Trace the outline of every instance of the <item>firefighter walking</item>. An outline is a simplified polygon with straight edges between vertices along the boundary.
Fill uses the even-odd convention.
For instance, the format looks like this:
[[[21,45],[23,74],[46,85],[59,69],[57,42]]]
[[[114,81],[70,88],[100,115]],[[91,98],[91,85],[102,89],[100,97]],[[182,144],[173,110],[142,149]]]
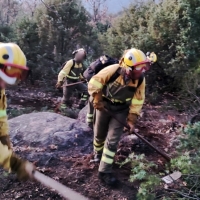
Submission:
[[[94,139],[93,143],[94,149],[94,162],[100,162],[98,177],[108,185],[114,185],[118,182],[112,171],[112,166],[118,143],[123,132],[123,125],[109,115],[104,109],[105,107],[115,114],[116,118],[123,122],[127,122],[132,132],[134,130],[134,126],[142,108],[145,98],[145,79],[143,75],[144,72],[150,68],[151,60],[156,61],[156,55],[154,54],[147,58],[143,52],[134,48],[125,52],[119,64],[115,64],[107,67],[91,78],[88,85],[89,94],[93,97],[93,105],[96,110],[94,129]],[[114,81],[108,82],[115,73],[118,73],[118,77]]]
[[[73,86],[71,86],[67,87],[67,84],[70,84],[79,82],[80,80],[84,80],[84,77],[82,76],[83,70],[84,72],[83,66],[83,62],[86,57],[86,53],[84,49],[81,48],[73,52],[74,58],[66,62],[65,66],[63,68],[60,72],[58,76],[58,80],[56,86],[56,88],[63,86],[63,93],[62,104],[62,108],[66,108],[66,106],[72,106],[72,101],[71,103],[70,98],[75,90],[77,89],[78,91],[82,92],[81,101],[80,99],[79,107],[80,109],[84,107],[86,102],[88,99],[87,85],[83,83],[76,84]]]

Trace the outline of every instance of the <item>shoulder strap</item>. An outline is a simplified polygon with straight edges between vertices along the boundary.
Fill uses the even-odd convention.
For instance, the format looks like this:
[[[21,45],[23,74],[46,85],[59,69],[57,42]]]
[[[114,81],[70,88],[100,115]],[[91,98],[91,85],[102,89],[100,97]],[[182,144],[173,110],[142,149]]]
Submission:
[[[71,68],[72,70],[74,68],[75,64],[75,60],[73,58],[73,64]],[[63,63],[61,67],[63,69],[66,64],[68,61],[67,61]]]
[[[71,68],[71,70],[75,67],[75,63],[76,65],[74,58],[73,60],[73,64]]]
[[[144,79],[144,75],[143,72],[139,79],[138,83],[137,88],[141,85]]]
[[[120,75],[120,67],[119,67],[114,74],[113,74],[108,82],[109,83],[111,83],[115,81]]]

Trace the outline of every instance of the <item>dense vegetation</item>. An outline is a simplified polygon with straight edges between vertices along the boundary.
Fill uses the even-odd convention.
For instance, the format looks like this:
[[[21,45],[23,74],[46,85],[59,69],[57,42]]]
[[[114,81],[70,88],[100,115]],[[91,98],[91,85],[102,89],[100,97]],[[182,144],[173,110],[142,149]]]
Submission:
[[[124,49],[134,47],[142,49],[144,52],[151,51],[155,51],[158,55],[160,65],[153,66],[151,72],[147,75],[148,79],[149,91],[172,92],[178,92],[183,91],[184,98],[192,96],[194,101],[198,102],[199,90],[199,55],[200,41],[199,37],[200,27],[200,2],[197,0],[163,0],[156,3],[153,1],[148,1],[144,3],[134,3],[126,10],[111,18],[108,14],[98,10],[99,5],[93,1],[94,11],[93,15],[87,12],[80,0],[49,0],[43,1],[33,0],[29,1],[23,0],[19,1],[13,0],[5,0],[0,2],[1,7],[10,12],[0,12],[0,41],[13,41],[18,43],[26,53],[28,60],[28,64],[33,70],[36,79],[51,77],[55,77],[60,68],[61,64],[67,59],[71,57],[71,52],[78,47],[85,47],[89,55],[85,65],[87,65],[94,59],[103,53],[106,53],[115,57],[120,57]],[[4,5],[7,5],[6,9]]]
[[[70,57],[73,50],[78,47],[85,47],[89,55],[86,65],[92,60],[103,53],[109,54],[115,57],[120,57],[124,49],[132,47],[136,47],[141,49],[145,52],[150,51],[154,51],[158,54],[160,66],[155,65],[149,74],[149,85],[155,84],[148,89],[156,88],[160,91],[167,91],[174,92],[182,90],[187,90],[191,92],[189,95],[198,96],[199,90],[198,78],[199,70],[198,66],[200,42],[199,36],[200,28],[200,2],[197,0],[163,0],[158,3],[152,1],[148,1],[144,3],[135,3],[126,10],[115,16],[113,20],[108,16],[98,17],[103,13],[94,13],[94,16],[87,12],[80,1],[62,0],[53,0],[39,1],[35,0],[29,1],[23,0],[19,1],[9,0],[5,0],[0,2],[0,7],[7,4],[7,9],[12,11],[1,13],[0,38],[1,41],[14,41],[18,43],[26,53],[28,60],[28,64],[34,71],[38,78],[49,76],[55,76],[58,71],[61,64]]]

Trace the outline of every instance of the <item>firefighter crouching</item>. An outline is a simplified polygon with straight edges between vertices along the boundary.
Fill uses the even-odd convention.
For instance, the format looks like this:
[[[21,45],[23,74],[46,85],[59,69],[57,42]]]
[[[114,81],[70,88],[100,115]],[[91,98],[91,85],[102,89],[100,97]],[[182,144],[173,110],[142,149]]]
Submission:
[[[0,165],[5,169],[12,172],[17,173],[19,179],[24,180],[28,180],[26,179],[32,178],[32,173],[35,167],[29,162],[19,158],[16,154],[14,154],[11,148],[11,145],[8,133],[9,132],[8,125],[6,110],[7,105],[6,100],[5,90],[6,84],[12,85],[21,80],[26,76],[28,69],[26,66],[26,58],[24,54],[21,50],[16,44],[10,43],[0,43]]]
[[[85,79],[86,79],[88,83],[92,77],[100,71],[106,67],[113,64],[118,64],[119,62],[119,60],[115,58],[113,58],[107,55],[103,55],[101,56],[93,62],[90,65],[84,72],[83,75]],[[93,103],[93,98],[91,95],[88,102],[88,107],[86,119],[86,123],[87,123],[89,127],[93,129],[94,112]],[[112,81],[112,78],[109,80]],[[114,76],[113,78],[115,78]]]
[[[72,101],[71,103],[70,98],[75,90],[76,89],[81,92],[82,92],[81,101],[80,99],[79,107],[80,109],[84,107],[86,102],[88,99],[87,85],[83,83],[77,84],[76,85],[67,87],[67,83],[68,84],[76,83],[82,80],[84,80],[84,77],[82,76],[83,70],[84,72],[83,66],[83,62],[86,57],[86,53],[84,49],[81,48],[73,52],[74,58],[66,62],[65,66],[63,68],[60,72],[58,76],[58,80],[56,86],[56,88],[63,86],[63,93],[62,104],[62,108],[66,108],[66,104],[68,106],[72,106]]]
[[[117,146],[123,131],[123,125],[109,115],[104,109],[105,107],[115,114],[116,118],[123,122],[127,122],[132,132],[134,129],[134,125],[141,111],[145,98],[145,79],[143,76],[144,72],[149,69],[151,62],[151,58],[154,62],[157,58],[154,52],[148,59],[143,52],[134,48],[125,52],[119,64],[115,64],[103,69],[99,73],[92,77],[88,85],[89,94],[94,98],[93,105],[96,110],[94,129],[94,139],[93,143],[94,149],[94,162],[100,162],[98,177],[108,185],[114,185],[118,182],[112,172],[112,166],[117,148]],[[110,78],[118,71],[119,75],[113,82],[109,82]]]

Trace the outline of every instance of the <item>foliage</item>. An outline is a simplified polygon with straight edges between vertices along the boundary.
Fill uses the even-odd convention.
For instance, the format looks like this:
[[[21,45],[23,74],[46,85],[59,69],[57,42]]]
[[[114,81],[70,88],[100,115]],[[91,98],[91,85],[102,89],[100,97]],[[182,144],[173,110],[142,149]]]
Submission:
[[[62,0],[50,0],[45,2],[45,6],[38,10],[37,19],[37,24],[39,40],[39,44],[41,48],[40,52],[39,61],[43,60],[41,65],[49,66],[49,69],[45,75],[46,77],[50,72],[55,75],[58,71],[61,64],[72,57],[72,53],[76,48],[84,47],[88,53],[93,54],[93,55],[98,54],[99,49],[95,47],[97,47],[97,35],[93,29],[89,24],[89,20],[88,15],[84,7],[78,1]]]
[[[15,24],[4,25],[0,27],[0,41],[11,42],[17,42],[25,53],[28,61],[27,65],[33,70],[34,79],[43,79],[48,81],[52,78],[56,78],[62,64],[67,60],[72,58],[72,53],[75,49],[84,47],[88,53],[90,61],[85,63],[88,66],[92,59],[91,57],[97,57],[100,53],[101,49],[98,40],[98,29],[92,26],[90,23],[90,16],[79,0],[50,0],[40,1],[36,0],[32,1],[22,0],[24,1],[19,1],[17,5],[22,7],[22,14],[15,16]],[[31,15],[27,13],[30,11]],[[12,0],[7,2],[13,2]],[[103,30],[103,27],[99,29]],[[12,5],[8,5],[8,7]]]
[[[0,41],[3,42],[9,42],[10,38],[14,37],[13,36],[13,29],[11,27],[7,26],[0,26]]]
[[[143,200],[148,196],[149,197],[145,200],[150,200],[155,198],[155,194],[151,193],[155,187],[156,187],[160,184],[160,180],[156,175],[154,172],[152,175],[152,169],[156,167],[157,166],[153,163],[146,160],[144,154],[140,155],[136,155],[133,153],[129,155],[129,156],[124,162],[120,163],[120,166],[122,166],[128,163],[132,164],[131,165],[131,173],[129,181],[132,182],[137,181],[135,180],[144,181],[140,186],[139,191],[138,189],[137,199],[140,200],[140,199]]]
[[[196,0],[179,0],[174,1],[170,0],[163,0],[158,3],[151,1],[143,3],[135,3],[120,17],[116,19],[112,26],[107,33],[101,35],[100,39],[104,50],[109,54],[120,57],[124,49],[135,47],[140,49],[145,52],[150,51],[154,51],[158,54],[159,62],[163,68],[157,66],[153,67],[151,71],[147,76],[149,85],[151,84],[159,90],[170,90],[177,91],[181,88],[184,81],[184,76],[191,68],[196,66],[195,64],[199,57],[200,39],[199,40],[200,22],[199,17],[200,1]],[[167,88],[166,86],[171,86]]]
[[[144,155],[135,155],[134,153],[130,154],[128,158],[124,162],[120,164],[122,166],[130,162],[131,167],[130,182],[137,181],[141,181],[137,196],[138,200],[171,199],[200,199],[200,170],[199,166],[200,160],[200,147],[199,143],[200,139],[200,122],[193,125],[189,124],[185,129],[183,134],[181,134],[179,147],[177,147],[178,153],[177,157],[171,159],[170,165],[166,165],[165,169],[158,173],[158,170],[156,170],[156,165],[146,160]],[[174,171],[181,171],[182,175],[181,179],[171,185],[166,186],[161,180],[164,174],[166,175]]]
[[[39,77],[41,77],[41,68],[37,66],[41,63],[41,47],[39,44],[39,37],[37,33],[37,28],[38,30],[37,24],[36,22],[31,20],[27,18],[25,18],[18,23],[16,27],[16,39],[18,43],[25,53],[26,55],[27,60],[27,64],[29,67],[29,68],[33,70],[35,75],[39,74]]]

